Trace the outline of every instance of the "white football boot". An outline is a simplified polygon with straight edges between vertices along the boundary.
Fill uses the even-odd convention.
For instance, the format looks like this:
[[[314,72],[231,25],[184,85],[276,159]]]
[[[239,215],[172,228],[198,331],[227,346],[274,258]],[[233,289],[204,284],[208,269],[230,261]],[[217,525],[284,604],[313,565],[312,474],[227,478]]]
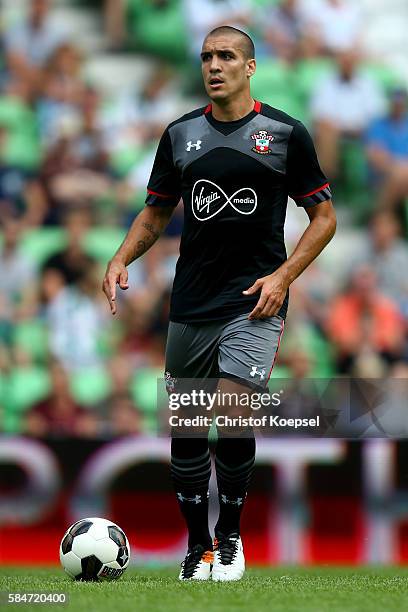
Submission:
[[[239,580],[243,577],[245,569],[245,560],[243,550],[242,540],[238,533],[233,533],[227,536],[219,533],[214,540],[214,561],[212,571],[212,580],[217,581],[235,581]]]
[[[198,544],[188,551],[184,560],[181,564],[181,570],[179,576],[179,580],[185,581],[190,580],[207,580],[210,578],[212,565],[214,558],[214,553],[209,550],[205,550],[203,546]]]

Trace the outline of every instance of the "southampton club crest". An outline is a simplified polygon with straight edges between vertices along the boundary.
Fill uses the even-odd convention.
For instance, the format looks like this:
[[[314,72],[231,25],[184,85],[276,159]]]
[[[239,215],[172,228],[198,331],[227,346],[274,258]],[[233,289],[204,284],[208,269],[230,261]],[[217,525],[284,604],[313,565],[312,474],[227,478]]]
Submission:
[[[265,130],[260,130],[259,132],[251,135],[251,138],[255,141],[255,145],[251,150],[262,155],[266,155],[272,153],[269,146],[274,139],[274,137]]]

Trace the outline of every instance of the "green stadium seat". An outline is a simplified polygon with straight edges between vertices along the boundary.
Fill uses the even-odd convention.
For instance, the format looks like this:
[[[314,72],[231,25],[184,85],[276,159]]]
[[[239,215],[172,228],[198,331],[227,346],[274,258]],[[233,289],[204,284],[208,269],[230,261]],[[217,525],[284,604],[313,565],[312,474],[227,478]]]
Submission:
[[[135,373],[131,382],[130,390],[135,403],[143,412],[156,414],[157,408],[158,379],[163,378],[163,368],[140,368]]]
[[[116,227],[96,227],[89,230],[84,238],[83,247],[87,254],[93,257],[103,264],[106,264],[120,245],[125,236],[125,231]]]
[[[46,398],[50,390],[50,380],[48,370],[40,366],[26,366],[13,369],[6,383],[7,405],[10,411],[24,412],[38,402]]]
[[[24,235],[21,241],[21,248],[24,254],[39,266],[40,266],[51,256],[65,248],[66,244],[66,235],[64,230],[59,227],[43,227],[27,231]]]
[[[334,358],[332,348],[326,340],[316,328],[312,326],[309,326],[302,331],[302,336],[299,340],[300,347],[308,353],[312,361],[313,365],[312,371],[310,373],[310,378],[329,378],[334,375]]]
[[[404,86],[400,76],[398,76],[392,67],[377,63],[368,63],[363,64],[362,69],[361,69],[363,73],[368,75],[375,79],[379,86],[386,92],[392,89],[397,86]]]
[[[126,176],[136,164],[138,164],[143,157],[145,153],[145,148],[143,147],[131,146],[133,147],[123,148],[113,152],[110,160],[111,166],[115,173],[122,177],[122,178]]]
[[[48,342],[47,329],[43,322],[37,319],[28,320],[16,323],[13,329],[13,335],[12,342],[15,348],[21,349],[31,357],[33,361],[43,363],[46,361],[48,354]]]
[[[158,379],[163,378],[163,372],[162,368],[142,368],[137,370],[131,382],[130,389],[133,400],[136,406],[141,410],[143,418],[143,428],[146,433],[156,433],[158,424],[157,401],[158,397]]]
[[[16,97],[0,97],[0,126],[7,127],[8,133],[4,154],[4,158],[6,163],[30,170],[35,169],[39,164],[41,157],[41,150],[35,113],[20,99]]]
[[[171,0],[163,6],[152,2],[145,2],[141,0],[128,0],[128,13],[129,33],[133,38],[138,49],[148,52],[171,61],[183,62],[187,59],[186,28],[181,0]]]
[[[274,379],[281,379],[290,378],[291,374],[289,369],[285,366],[281,365],[274,365],[271,375],[270,382]]]
[[[335,189],[338,200],[349,208],[353,215],[354,222],[357,223],[365,219],[372,207],[372,194],[368,185],[368,169],[364,143],[358,140],[342,140],[340,147],[340,157],[341,179],[336,185]]]
[[[252,5],[254,9],[265,9],[275,5],[277,5],[282,1],[280,0],[250,0],[250,4]]]
[[[318,58],[316,59],[310,59],[300,60],[294,69],[294,77],[296,81],[296,89],[302,103],[305,108],[309,108],[309,103],[312,95],[316,90],[316,85],[323,79],[333,71],[334,62],[328,58]]]
[[[95,367],[91,368],[84,368],[71,374],[70,380],[72,393],[77,402],[83,405],[90,406],[96,405],[107,398],[111,390],[111,380],[105,368],[101,367]]]
[[[256,72],[251,81],[251,92],[254,98],[266,103],[287,113],[294,117],[303,121],[307,120],[307,110],[305,106],[302,102],[302,98],[295,79],[293,69],[282,62],[272,59],[261,59],[258,63]]]

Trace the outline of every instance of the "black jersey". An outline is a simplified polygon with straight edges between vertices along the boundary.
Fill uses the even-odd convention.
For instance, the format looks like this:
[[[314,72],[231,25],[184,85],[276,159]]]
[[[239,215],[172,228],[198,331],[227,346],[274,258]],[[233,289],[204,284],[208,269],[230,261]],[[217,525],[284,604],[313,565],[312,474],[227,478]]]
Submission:
[[[320,168],[311,138],[303,124],[284,113],[257,101],[253,111],[238,121],[221,122],[214,119],[209,105],[185,115],[168,126],[161,139],[148,185],[146,204],[150,206],[176,206],[181,197],[184,204],[184,224],[171,299],[170,320],[189,323],[228,319],[250,311],[258,301],[260,293],[246,297],[241,292],[250,287],[254,281],[275,271],[287,258],[284,240],[284,226],[288,196],[292,196],[298,206],[309,207],[329,199],[331,195],[328,183]],[[278,314],[285,317],[288,303],[288,294]]]

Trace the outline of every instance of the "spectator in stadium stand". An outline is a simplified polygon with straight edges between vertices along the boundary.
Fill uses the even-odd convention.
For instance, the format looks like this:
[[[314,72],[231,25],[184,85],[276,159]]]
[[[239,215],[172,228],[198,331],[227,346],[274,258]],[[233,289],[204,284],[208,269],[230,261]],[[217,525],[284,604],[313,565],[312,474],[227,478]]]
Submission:
[[[381,115],[385,107],[385,101],[382,91],[372,77],[359,73],[359,55],[354,49],[339,53],[336,57],[336,72],[322,79],[311,100],[311,112],[314,123],[317,149],[324,169],[330,178],[337,178],[339,165],[339,149],[343,139],[361,140],[367,127],[372,120]]]
[[[376,274],[373,268],[365,264],[354,268],[347,290],[335,298],[330,305],[326,324],[326,334],[337,350],[337,368],[340,373],[350,373],[359,355],[366,352],[379,354],[386,363],[390,364],[401,358],[404,347],[405,324],[401,313],[395,303],[380,292],[378,288]]]
[[[81,122],[79,126],[69,126],[67,131],[64,130],[53,146],[49,148],[40,172],[41,180],[48,198],[49,211],[47,219],[48,223],[58,223],[62,214],[71,207],[86,206],[92,209],[97,198],[107,194],[111,188],[113,183],[110,173],[109,158],[104,145],[102,134],[98,121],[98,112],[100,101],[100,97],[96,90],[90,87],[85,90],[81,103]]]
[[[350,50],[358,44],[360,38],[362,26],[362,19],[361,10],[356,2],[349,0],[306,0],[301,3],[303,27],[306,32],[314,33],[315,38],[320,40],[325,53],[331,55],[341,51]]]
[[[173,68],[166,63],[160,61],[153,69],[145,83],[141,87],[131,91],[126,91],[118,95],[115,104],[108,108],[102,115],[102,123],[104,131],[104,139],[109,150],[113,152],[125,144],[137,147],[144,145],[148,148],[153,140],[158,140],[166,124],[174,119],[176,110],[181,104],[185,106],[180,94],[180,83]]]
[[[302,32],[302,20],[298,0],[281,0],[276,6],[266,7],[261,16],[262,20],[260,26],[262,33],[262,38],[266,47],[274,56],[290,61],[294,59],[297,51],[298,45]]]
[[[85,85],[81,77],[82,57],[78,49],[72,44],[66,43],[57,48],[47,63],[44,70],[44,76],[41,89],[37,103],[37,113],[40,132],[43,143],[48,146],[57,139],[64,127],[80,125],[81,118],[80,107],[84,93]]]
[[[94,437],[98,432],[98,425],[97,414],[77,403],[73,397],[70,388],[70,381],[67,373],[60,363],[55,361],[50,364],[51,390],[47,398],[32,407],[26,415],[24,426],[25,434],[41,437]]]
[[[161,235],[182,195],[184,206],[184,225],[171,300],[166,353],[165,377],[169,393],[184,388],[185,379],[206,379],[206,384],[218,383],[219,394],[236,392],[247,398],[253,389],[264,390],[274,363],[286,317],[289,286],[318,255],[334,235],[336,223],[329,185],[320,168],[310,135],[299,121],[250,97],[250,80],[256,69],[254,44],[250,37],[234,27],[224,26],[209,33],[204,40],[201,55],[202,73],[206,91],[212,103],[189,113],[168,125],[160,141],[147,190],[146,205],[134,221],[125,239],[108,266],[102,288],[114,315],[116,311],[116,283],[124,290],[130,285],[126,266],[146,252]],[[171,471],[177,498],[189,532],[188,550],[179,575],[180,580],[238,581],[244,574],[245,563],[240,533],[240,518],[255,460],[255,441],[253,429],[243,426],[218,429],[215,464],[217,476],[220,512],[215,531],[214,551],[208,525],[208,487],[211,469],[207,426],[182,432],[172,427]],[[283,237],[288,193],[306,212],[310,222],[288,260]],[[242,413],[242,406],[234,403],[230,410]],[[228,413],[228,406],[218,404],[217,409]]]
[[[378,207],[385,209],[395,209],[408,195],[408,95],[405,89],[398,88],[392,91],[390,96],[388,113],[374,121],[368,127],[366,138],[367,154],[371,167],[380,183],[380,191],[378,201]]]
[[[8,143],[12,137],[11,130],[7,125],[0,125],[0,226],[12,218],[18,218],[25,227],[34,227],[42,224],[47,211],[47,201],[41,185],[34,171],[24,167],[16,161],[9,160],[7,155]],[[23,107],[28,102],[28,92],[26,84],[21,81],[10,81],[4,91],[5,96],[10,97],[10,106],[12,98],[16,99],[15,105]]]
[[[140,411],[136,408],[130,395],[125,393],[111,396],[109,399],[109,410],[108,417],[105,423],[105,433],[111,436],[123,436],[133,434],[133,435],[143,433],[143,425]]]
[[[408,276],[400,272],[408,269],[408,245],[402,237],[402,228],[399,220],[391,211],[377,211],[371,219],[369,228],[369,232],[362,251],[358,254],[357,261],[352,262],[353,267],[359,263],[366,263],[371,265],[376,274],[379,291],[394,301],[399,308],[407,312],[408,294]]]
[[[54,19],[51,13],[52,0],[28,0],[27,14],[23,20],[5,33],[5,41],[6,57],[9,70],[29,82],[35,87],[40,85],[42,74],[41,70],[57,48],[68,39],[68,35],[62,23]]]
[[[126,42],[126,17],[125,19],[126,11],[126,0],[104,0],[104,23],[105,31],[108,36],[110,49],[109,50],[113,51],[122,49]]]
[[[66,246],[56,253],[47,258],[41,267],[43,272],[50,269],[58,270],[62,276],[64,283],[70,285],[76,282],[83,275],[83,270],[90,266],[94,265],[94,259],[84,252],[83,244],[86,234],[92,224],[92,218],[88,210],[83,208],[69,210],[65,215],[62,225],[66,232]]]
[[[184,11],[186,22],[186,29],[190,44],[190,50],[192,58],[195,59],[199,56],[201,49],[201,43],[208,31],[224,24],[227,22],[239,28],[248,28],[253,22],[253,5],[247,0],[182,0],[184,5]]]
[[[97,266],[88,264],[78,275],[74,284],[63,286],[45,307],[45,319],[49,332],[49,348],[52,355],[61,362],[67,371],[77,371],[83,368],[97,368],[103,365],[104,359],[100,352],[100,339],[106,323],[106,314],[102,307],[97,286],[98,270]]]
[[[0,252],[0,319],[12,321],[17,315],[20,309],[29,303],[33,296],[37,280],[37,271],[31,260],[21,252],[20,247],[22,232],[22,227],[20,222],[16,220],[9,220],[4,224],[2,237],[3,241]]]

